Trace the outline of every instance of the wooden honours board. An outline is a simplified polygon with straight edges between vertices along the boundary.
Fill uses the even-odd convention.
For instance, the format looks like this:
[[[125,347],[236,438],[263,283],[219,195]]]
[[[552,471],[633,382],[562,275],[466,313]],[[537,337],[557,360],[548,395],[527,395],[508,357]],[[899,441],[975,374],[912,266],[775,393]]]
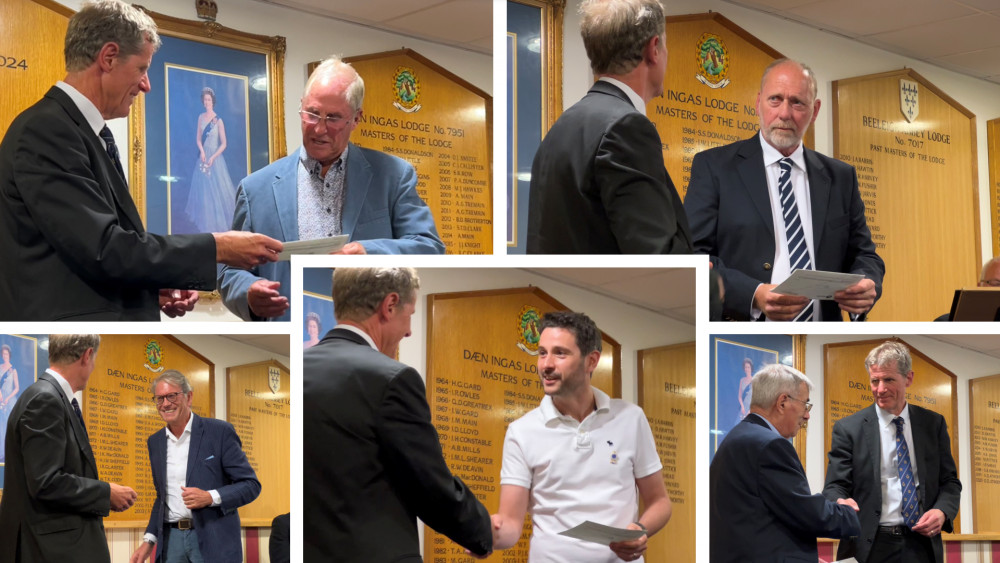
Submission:
[[[46,91],[65,76],[65,65],[63,53],[64,40],[69,18],[74,11],[52,0],[3,0],[0,4],[0,88],[3,92],[0,102],[0,139],[16,116],[43,97]]]
[[[826,403],[825,438],[825,451],[829,453],[832,440],[833,423],[874,403],[865,362],[868,352],[887,340],[875,340],[830,344],[824,345],[824,395]],[[908,403],[929,409],[942,415],[947,422],[953,457],[958,465],[958,454],[957,379],[955,375],[923,354],[911,345],[901,341],[909,347],[914,375],[912,384],[907,388],[906,399]],[[961,529],[956,517],[955,530]]]
[[[721,15],[712,13],[666,17],[667,48],[669,55],[668,70],[664,78],[664,94],[647,104],[647,115],[656,127],[661,138],[665,167],[679,192],[684,198],[689,183],[691,163],[695,154],[703,150],[749,138],[759,132],[759,122],[754,105],[765,66],[784,56]],[[813,134],[810,128],[805,139],[806,146],[812,146]]]
[[[646,561],[695,561],[695,486],[696,482],[695,423],[695,342],[638,351],[638,376],[639,404],[643,409],[649,422],[663,466],[662,474],[673,508],[672,516],[666,527],[650,539],[646,556]]]
[[[269,527],[273,517],[290,511],[290,376],[288,368],[275,360],[227,368],[227,420],[233,425],[241,439],[244,451],[262,486],[260,495],[251,503],[239,509],[242,525]]]
[[[992,225],[991,237],[992,251],[992,256],[1000,256],[1000,118],[987,121],[987,137],[989,166],[990,202]]]
[[[997,506],[996,499],[1000,498],[1000,441],[1000,375],[995,376],[972,379],[969,383],[970,399],[969,413],[971,435],[972,491],[974,534],[1000,534],[1000,507]]]
[[[543,394],[537,372],[536,357],[540,318],[545,312],[568,309],[539,288],[525,288],[434,294],[428,296],[427,396],[447,464],[454,474],[460,477],[493,514],[498,509],[503,445],[507,424],[540,405]],[[593,377],[593,385],[614,397],[621,396],[620,345],[606,335],[602,335],[602,357]],[[449,563],[469,560],[463,548],[427,526],[425,530],[424,559],[427,563]],[[494,556],[498,561],[517,563],[527,561],[531,525],[528,517],[520,543]]]
[[[214,364],[173,337],[166,335],[103,335],[96,359],[96,365],[83,396],[83,411],[99,475],[102,480],[132,487],[139,494],[136,502],[128,511],[111,513],[104,521],[107,527],[146,527],[156,494],[153,484],[146,442],[149,436],[165,427],[151,398],[150,384],[162,371],[175,368],[186,376],[193,388],[192,411],[201,416],[214,417]]]
[[[483,91],[411,50],[403,50],[345,58],[365,80],[366,91],[361,122],[350,138],[353,143],[400,157],[410,162],[417,171],[417,191],[432,211],[438,232],[449,254],[492,254],[492,98]]]
[[[975,146],[975,116],[910,68],[889,72],[833,81],[834,157],[855,166],[867,220],[877,251],[887,265],[882,297],[869,315],[869,320],[930,321],[949,310],[955,289],[975,285],[981,255]],[[914,271],[933,275],[913,275]]]

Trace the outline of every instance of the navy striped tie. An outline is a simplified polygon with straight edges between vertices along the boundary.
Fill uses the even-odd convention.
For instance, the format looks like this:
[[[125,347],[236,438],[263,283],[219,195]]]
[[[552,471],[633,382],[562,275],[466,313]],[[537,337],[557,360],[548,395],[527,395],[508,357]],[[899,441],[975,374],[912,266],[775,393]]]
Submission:
[[[896,417],[892,420],[896,427],[895,447],[897,459],[897,467],[902,493],[901,512],[905,524],[911,528],[917,523],[919,510],[915,483],[907,444],[903,430],[904,420],[900,417]]]
[[[119,156],[119,152],[112,133],[106,124],[99,135],[106,144],[106,150],[116,169],[124,181],[125,179],[123,168]]]
[[[792,187],[791,178],[792,159],[784,158],[779,161],[780,170],[779,179],[779,191],[786,234],[786,238],[789,254],[790,269],[793,273],[796,269],[812,269],[811,260],[805,238],[805,232],[801,221]],[[793,321],[813,321],[813,301],[808,304]]]

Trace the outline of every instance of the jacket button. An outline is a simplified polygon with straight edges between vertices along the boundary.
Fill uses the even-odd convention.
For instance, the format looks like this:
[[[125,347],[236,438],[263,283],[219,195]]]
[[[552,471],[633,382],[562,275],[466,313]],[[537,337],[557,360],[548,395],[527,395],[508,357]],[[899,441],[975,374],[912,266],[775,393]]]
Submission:
[[[772,265],[769,263],[764,263],[763,266],[763,268],[767,271],[771,270],[772,269]]]

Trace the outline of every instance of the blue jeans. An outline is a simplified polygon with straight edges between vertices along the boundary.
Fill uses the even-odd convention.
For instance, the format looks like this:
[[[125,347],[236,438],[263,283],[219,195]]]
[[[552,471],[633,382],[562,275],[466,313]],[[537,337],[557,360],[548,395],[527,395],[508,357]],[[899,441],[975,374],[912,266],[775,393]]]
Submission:
[[[160,554],[164,563],[204,563],[199,550],[197,534],[194,529],[186,530],[182,530],[174,528],[169,528],[169,539],[167,543],[167,552],[164,554]]]

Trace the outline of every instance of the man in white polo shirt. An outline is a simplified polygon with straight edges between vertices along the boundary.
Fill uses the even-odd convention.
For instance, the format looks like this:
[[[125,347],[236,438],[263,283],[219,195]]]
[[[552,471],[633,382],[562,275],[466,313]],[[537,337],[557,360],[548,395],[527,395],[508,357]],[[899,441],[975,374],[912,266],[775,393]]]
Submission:
[[[639,407],[610,397],[589,384],[601,355],[601,335],[593,321],[583,313],[555,312],[543,316],[538,352],[538,369],[545,394],[540,406],[509,425],[504,444],[499,511],[491,517],[498,536],[493,549],[507,549],[518,542],[525,514],[531,509],[533,529],[528,560],[532,561],[575,563],[586,562],[642,561],[648,538],[667,524],[672,508],[661,475],[662,467],[647,420]],[[644,530],[646,534],[634,541],[612,543],[610,547],[574,539],[557,534],[588,520],[609,526]],[[638,496],[646,508],[641,517],[638,513]]]

